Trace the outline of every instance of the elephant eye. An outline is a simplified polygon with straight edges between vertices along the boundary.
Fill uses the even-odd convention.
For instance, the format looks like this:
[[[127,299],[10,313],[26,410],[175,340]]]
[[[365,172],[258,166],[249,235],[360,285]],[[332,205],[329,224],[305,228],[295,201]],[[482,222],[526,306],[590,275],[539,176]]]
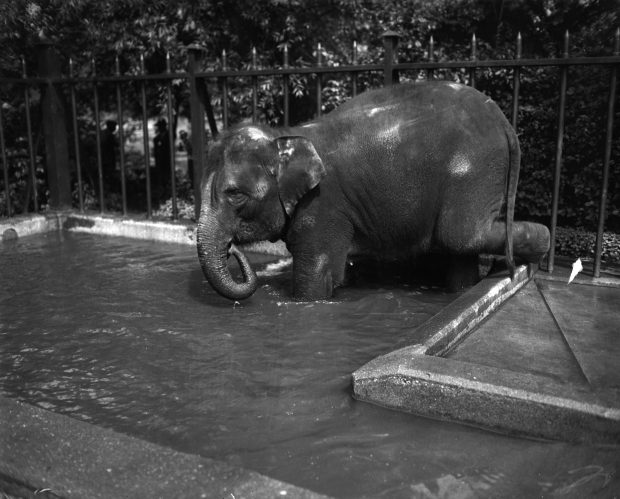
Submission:
[[[243,192],[237,188],[232,187],[225,190],[225,194],[226,194],[229,201],[232,205],[238,207],[244,204],[248,200],[248,196]]]

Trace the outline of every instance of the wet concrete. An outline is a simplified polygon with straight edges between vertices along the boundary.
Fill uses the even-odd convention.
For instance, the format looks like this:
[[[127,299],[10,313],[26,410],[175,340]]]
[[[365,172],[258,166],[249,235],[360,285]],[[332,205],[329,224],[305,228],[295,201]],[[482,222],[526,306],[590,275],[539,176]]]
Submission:
[[[318,499],[325,496],[219,461],[179,452],[10,399],[0,398],[0,419],[2,426],[0,439],[0,489],[17,488],[22,496],[28,489],[34,497],[45,491],[57,497],[72,498],[153,498],[158,497],[227,498],[265,498],[288,497]]]
[[[374,360],[354,373],[354,389],[357,398],[404,411],[477,425],[504,432],[533,437],[602,444],[620,444],[620,372],[617,368],[620,351],[620,279],[613,275],[606,275],[599,279],[581,276],[568,285],[568,268],[560,268],[551,275],[541,270],[509,300],[483,322],[444,348],[435,348],[430,344],[424,349],[405,348]],[[433,322],[448,321],[443,310]],[[463,296],[464,300],[476,293],[475,288]]]

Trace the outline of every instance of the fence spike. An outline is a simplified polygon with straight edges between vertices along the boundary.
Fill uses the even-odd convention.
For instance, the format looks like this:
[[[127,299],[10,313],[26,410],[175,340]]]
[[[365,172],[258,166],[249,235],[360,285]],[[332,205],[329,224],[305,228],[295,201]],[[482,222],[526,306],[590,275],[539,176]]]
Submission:
[[[517,46],[516,53],[516,58],[519,59],[522,57],[522,38],[520,30],[517,35],[517,39],[516,46]]]
[[[252,57],[252,69],[256,69],[257,67],[257,51],[255,46],[253,46],[251,51]]]
[[[433,35],[430,35],[429,44],[429,60],[430,62],[434,62],[434,39]]]
[[[93,56],[91,59],[91,63],[92,75],[95,76],[96,76],[96,64],[95,59]]]
[[[353,58],[352,60],[354,65],[357,64],[358,48],[357,42],[355,39],[353,42]]]
[[[569,56],[569,44],[570,36],[568,28],[565,33],[564,40],[564,49],[563,56],[564,58],[568,58]]]
[[[472,36],[471,45],[471,57],[474,61],[476,58],[476,37],[475,32]]]
[[[115,70],[116,76],[120,76],[120,63],[119,56],[118,53],[115,57]]]
[[[74,62],[72,57],[70,57],[69,60],[69,77],[72,78],[73,78],[74,74]]]
[[[317,47],[317,65],[320,66],[322,65],[322,46],[320,42],[318,42]]]
[[[169,73],[171,72],[171,58],[170,53],[168,50],[166,53],[166,72]]]
[[[140,65],[141,73],[144,74],[145,72],[145,64],[144,55],[142,52],[140,55]]]
[[[284,67],[287,68],[289,64],[289,57],[288,44],[285,44],[284,46],[283,53],[284,63]]]
[[[614,55],[616,56],[620,55],[620,28],[619,26],[616,30],[615,34],[614,49]]]

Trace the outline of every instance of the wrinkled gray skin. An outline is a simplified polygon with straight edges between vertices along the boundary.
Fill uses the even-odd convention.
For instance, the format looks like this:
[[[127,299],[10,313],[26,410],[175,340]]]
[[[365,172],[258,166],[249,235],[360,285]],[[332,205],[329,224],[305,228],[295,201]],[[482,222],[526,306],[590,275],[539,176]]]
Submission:
[[[469,87],[447,82],[424,82],[394,86],[361,94],[319,120],[295,128],[279,129],[250,125],[238,127],[222,134],[209,150],[201,187],[202,203],[197,232],[199,260],[208,282],[223,296],[237,300],[250,296],[257,287],[257,278],[243,254],[233,245],[258,241],[283,239],[293,257],[293,296],[300,300],[316,300],[331,297],[334,288],[344,283],[347,255],[354,250],[392,257],[436,253],[468,258],[482,253],[505,254],[512,267],[513,254],[531,262],[537,262],[549,249],[549,231],[540,224],[512,221],[520,160],[517,136],[496,104],[488,97]],[[234,280],[227,267],[227,259],[232,254],[239,260],[244,276],[242,283]]]

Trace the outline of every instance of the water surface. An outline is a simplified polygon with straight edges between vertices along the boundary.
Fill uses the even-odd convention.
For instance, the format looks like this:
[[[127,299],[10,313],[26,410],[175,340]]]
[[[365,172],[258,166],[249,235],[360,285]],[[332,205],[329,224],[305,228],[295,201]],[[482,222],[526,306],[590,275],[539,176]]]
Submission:
[[[617,450],[517,439],[459,425],[398,413],[352,400],[350,373],[374,357],[392,350],[393,345],[416,341],[414,329],[456,297],[427,285],[409,285],[396,274],[362,273],[354,286],[339,291],[332,301],[299,304],[290,300],[290,267],[284,262],[257,257],[260,288],[251,299],[238,304],[220,297],[204,282],[193,247],[66,233],[21,238],[0,245],[0,389],[3,394],[55,411],[180,450],[226,461],[320,492],[339,497],[506,497],[545,496],[580,497],[597,492],[603,497],[619,486]]]

